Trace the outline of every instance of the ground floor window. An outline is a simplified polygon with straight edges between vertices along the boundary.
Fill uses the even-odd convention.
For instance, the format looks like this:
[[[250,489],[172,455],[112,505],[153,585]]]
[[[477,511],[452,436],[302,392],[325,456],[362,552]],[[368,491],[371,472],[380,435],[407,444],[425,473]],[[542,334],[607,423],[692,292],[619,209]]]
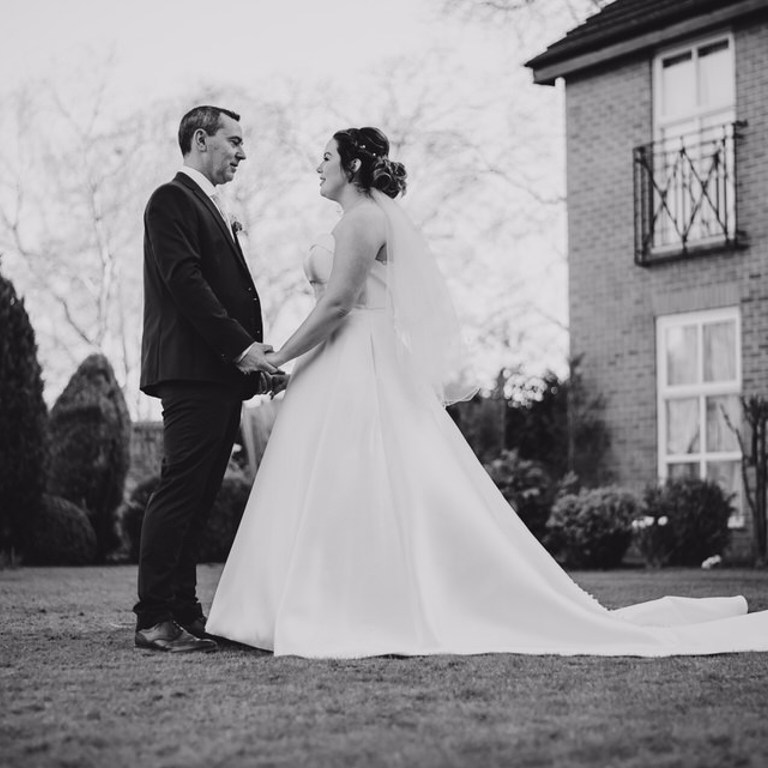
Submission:
[[[657,367],[659,474],[660,478],[689,477],[706,478],[718,482],[728,494],[735,494],[734,503],[736,511],[731,520],[732,528],[744,525],[740,450],[737,438],[728,423],[740,430],[742,424],[740,398],[742,384],[740,344],[741,335],[739,309],[734,307],[700,312],[669,315],[657,318]]]

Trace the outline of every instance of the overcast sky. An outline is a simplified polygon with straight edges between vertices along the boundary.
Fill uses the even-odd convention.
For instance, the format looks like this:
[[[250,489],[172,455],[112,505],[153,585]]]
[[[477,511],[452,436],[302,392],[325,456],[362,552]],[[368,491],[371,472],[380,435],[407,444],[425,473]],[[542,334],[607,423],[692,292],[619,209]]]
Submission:
[[[474,23],[443,13],[443,0],[227,0],[226,4],[211,0],[0,0],[0,96],[43,81],[76,85],[79,74],[85,83],[88,68],[103,66],[111,54],[108,104],[130,109],[138,104],[193,97],[203,86],[220,93],[232,86],[251,93],[279,87],[279,99],[292,98],[286,78],[295,78],[304,90],[331,80],[330,93],[342,85],[354,101],[344,106],[352,122],[366,119],[365,90],[397,59],[406,58],[415,68],[414,95],[425,78],[447,90],[446,104],[469,105],[479,98],[481,127],[486,133],[497,125],[508,137],[507,106],[523,104],[522,145],[530,151],[536,169],[550,168],[554,182],[538,190],[546,198],[560,191],[563,170],[561,125],[562,93],[533,85],[522,63],[573,25],[573,18],[546,17],[546,33],[518,21],[511,25]],[[552,213],[552,226],[539,238],[525,236],[512,249],[492,243],[499,256],[498,272],[516,289],[518,285],[533,293],[546,314],[561,321],[565,314],[565,272],[559,260],[564,249],[560,215]],[[534,343],[538,363],[556,367],[564,359],[563,334],[558,330],[557,343]],[[521,50],[515,32],[522,28],[534,50]],[[469,298],[485,308],[482,292],[463,298],[471,311]],[[493,361],[486,366],[495,373],[501,362]],[[307,177],[314,184],[313,166],[308,166]],[[510,222],[520,213],[511,205]],[[480,254],[489,251],[478,243]],[[0,120],[0,143],[4,138]]]
[[[352,78],[395,55],[415,54],[438,38],[443,45],[466,49],[468,72],[488,64],[498,53],[498,36],[493,46],[493,29],[474,28],[439,13],[440,3],[436,0],[186,0],[3,0],[0,30],[0,89],[9,89],[40,76],[44,78],[81,56],[84,47],[99,53],[114,52],[117,78],[127,97],[159,97],[204,79],[208,82],[244,84],[251,78],[272,74],[286,74],[304,77],[327,77]]]

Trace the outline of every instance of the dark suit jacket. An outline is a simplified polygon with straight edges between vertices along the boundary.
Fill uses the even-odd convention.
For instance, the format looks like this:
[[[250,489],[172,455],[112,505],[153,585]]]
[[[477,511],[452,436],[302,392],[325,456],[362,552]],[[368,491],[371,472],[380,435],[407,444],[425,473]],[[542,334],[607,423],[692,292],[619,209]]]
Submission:
[[[264,340],[259,297],[239,245],[227,232],[227,225],[208,196],[185,173],[178,173],[172,181],[159,187],[151,196],[144,214],[144,316],[140,388],[148,395],[157,396],[158,385],[170,382],[204,382],[222,385],[237,391],[246,399],[255,393],[256,377],[242,375],[233,362],[252,342]]]

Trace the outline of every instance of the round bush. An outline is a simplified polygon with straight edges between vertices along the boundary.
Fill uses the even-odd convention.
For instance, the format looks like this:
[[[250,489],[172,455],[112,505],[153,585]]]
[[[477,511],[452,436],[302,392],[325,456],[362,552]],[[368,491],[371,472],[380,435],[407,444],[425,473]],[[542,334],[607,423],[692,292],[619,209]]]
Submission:
[[[500,491],[529,529],[540,541],[545,537],[547,521],[550,515],[554,494],[553,483],[541,464],[538,462],[521,459],[517,451],[503,451],[498,458],[486,464],[485,468]]]
[[[549,547],[567,566],[579,568],[613,568],[620,565],[632,540],[632,521],[637,515],[638,503],[634,495],[628,491],[614,486],[593,489],[586,489],[576,494],[565,494],[556,501],[547,525],[548,532],[547,541]]]
[[[673,542],[668,517],[664,516],[656,517],[646,515],[633,521],[633,543],[645,561],[646,566],[653,568],[659,568],[668,564]]]
[[[39,509],[44,489],[45,477],[47,410],[43,397],[43,387],[34,332],[22,300],[17,295],[11,282],[0,275],[0,549],[23,549],[23,536],[26,520]]]
[[[122,393],[111,366],[104,355],[94,354],[86,358],[72,377],[52,409],[50,423],[51,445],[51,462],[48,487],[50,493],[66,498],[87,511],[97,537],[99,560],[103,558],[120,543],[115,529],[117,508],[121,501],[130,459],[130,419]]]
[[[144,513],[150,498],[160,481],[159,475],[153,475],[144,480],[135,487],[121,509],[119,522],[123,543],[127,550],[128,562],[137,563],[139,557],[141,529]]]
[[[40,506],[27,533],[24,562],[31,565],[86,565],[95,562],[97,547],[96,537],[86,512],[67,500],[59,497],[44,495]]]
[[[215,501],[204,533],[201,539],[201,543],[198,562],[224,562],[228,556],[244,511],[250,493],[251,483],[238,475],[233,475],[225,478]]]
[[[198,562],[223,562],[228,556],[248,498],[251,484],[242,476],[234,474],[225,477],[215,501],[205,530],[202,534]],[[146,507],[152,494],[160,483],[160,476],[153,476],[140,483],[134,490],[122,509],[121,527],[130,562],[138,562],[140,546],[141,527]]]
[[[730,500],[718,484],[711,481],[692,478],[669,479],[663,486],[654,486],[646,489],[643,499],[644,514],[657,519],[663,517],[667,518],[666,534],[669,540],[668,565],[699,566],[707,558],[716,555],[722,555],[730,540],[728,522],[733,511]]]

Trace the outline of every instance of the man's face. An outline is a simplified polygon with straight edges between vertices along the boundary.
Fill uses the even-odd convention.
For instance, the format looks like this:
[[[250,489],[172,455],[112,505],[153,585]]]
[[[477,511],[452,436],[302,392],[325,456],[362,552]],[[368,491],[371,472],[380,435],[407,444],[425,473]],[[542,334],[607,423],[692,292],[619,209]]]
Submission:
[[[214,185],[229,183],[234,177],[240,162],[246,158],[243,146],[242,130],[239,122],[221,113],[219,127],[214,135],[204,137],[206,149],[204,155],[204,167],[203,172]]]

